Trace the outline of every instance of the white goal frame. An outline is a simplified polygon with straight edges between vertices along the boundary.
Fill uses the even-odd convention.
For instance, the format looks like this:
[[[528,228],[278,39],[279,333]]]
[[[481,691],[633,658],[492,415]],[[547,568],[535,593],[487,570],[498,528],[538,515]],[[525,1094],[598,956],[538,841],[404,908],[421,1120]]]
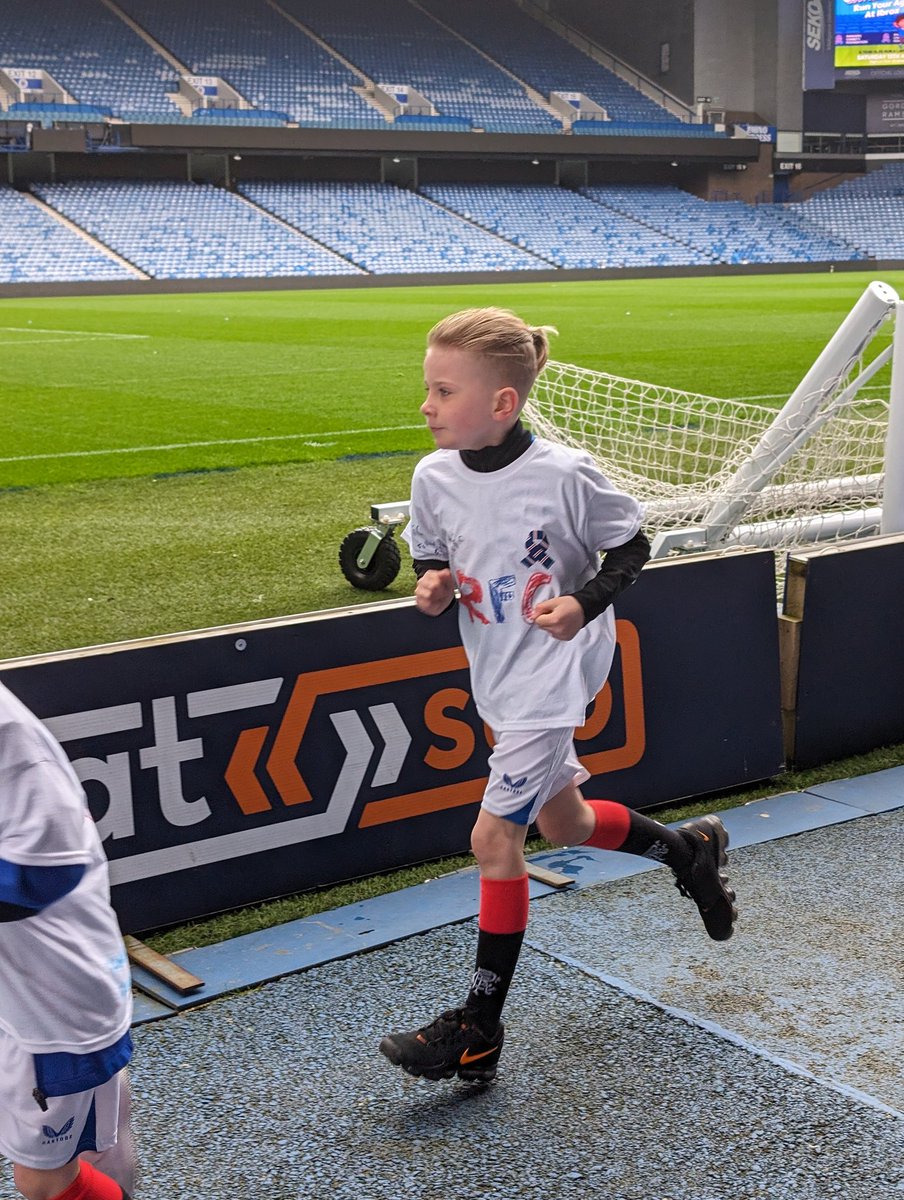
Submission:
[[[773,415],[761,409],[755,415],[761,427],[747,419],[754,406],[724,401],[658,387],[551,362],[538,381],[524,414],[534,430],[547,438],[590,451],[604,472],[630,492],[643,488],[654,559],[687,552],[720,551],[748,545],[788,550],[821,541],[904,531],[904,306],[891,286],[875,280],[868,286],[780,411]],[[716,442],[709,478],[698,478],[684,487],[646,488],[636,443],[644,437],[621,429],[613,442],[596,436],[610,418],[617,421],[621,396],[627,409],[650,402],[648,424],[654,427],[659,410],[679,426],[681,417],[723,406],[717,418],[728,428],[733,417],[747,446],[725,447],[723,462]],[[820,475],[804,458],[820,440],[817,435],[834,420],[839,422],[842,438],[858,441],[858,428],[884,440],[884,469],[850,475]],[[891,362],[892,366],[887,415],[861,423],[855,404],[860,390]],[[864,365],[864,355],[883,324],[891,319],[895,324],[892,342]],[[568,422],[569,389],[581,394],[580,421]],[[773,483],[789,462],[792,473]],[[770,519],[770,509],[792,513]],[[600,397],[597,413],[591,412],[594,396]]]
[[[870,283],[779,412],[752,402],[699,395],[555,361],[548,362],[529,398],[523,415],[535,434],[589,453],[617,488],[639,498],[645,505],[644,529],[651,535],[653,559],[695,552],[723,552],[750,546],[785,552],[820,543],[904,532],[904,304],[891,286],[877,280]],[[372,524],[348,534],[343,572],[356,587],[384,587],[385,570],[378,570],[385,542],[409,516],[409,500],[371,505]],[[892,340],[867,362],[867,352],[883,325],[894,321]],[[883,394],[877,399],[859,393],[891,363],[889,385],[870,385]]]

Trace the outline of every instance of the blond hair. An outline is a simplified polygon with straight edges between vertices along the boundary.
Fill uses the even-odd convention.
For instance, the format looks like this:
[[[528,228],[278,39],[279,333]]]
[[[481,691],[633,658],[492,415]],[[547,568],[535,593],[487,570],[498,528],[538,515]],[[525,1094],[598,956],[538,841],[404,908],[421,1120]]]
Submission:
[[[427,337],[427,347],[435,345],[463,350],[479,355],[494,364],[504,385],[514,387],[523,403],[549,356],[549,335],[559,332],[552,326],[530,326],[513,312],[496,307],[465,309],[444,318],[431,329]]]

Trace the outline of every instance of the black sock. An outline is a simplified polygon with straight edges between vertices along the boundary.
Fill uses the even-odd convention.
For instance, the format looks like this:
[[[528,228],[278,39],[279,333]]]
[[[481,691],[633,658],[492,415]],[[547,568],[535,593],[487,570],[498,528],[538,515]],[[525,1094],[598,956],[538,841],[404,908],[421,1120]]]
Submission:
[[[679,870],[686,868],[691,860],[691,852],[683,836],[678,832],[634,810],[630,810],[630,823],[627,836],[619,849],[624,852],[645,857],[659,861]]]
[[[524,936],[524,931],[502,934],[479,930],[475,968],[465,1007],[473,1014],[475,1023],[485,1035],[490,1036],[496,1031],[509,988],[516,968]]]

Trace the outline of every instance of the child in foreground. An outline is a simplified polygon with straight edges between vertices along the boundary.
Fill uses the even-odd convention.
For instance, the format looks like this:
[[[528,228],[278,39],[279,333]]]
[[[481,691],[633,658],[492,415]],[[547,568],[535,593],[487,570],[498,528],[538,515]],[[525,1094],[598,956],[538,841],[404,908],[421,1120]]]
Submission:
[[[110,905],[107,862],[79,780],[59,744],[37,718],[0,683],[0,1153],[12,1162],[15,1185],[26,1200],[130,1200],[135,1164],[129,1121],[129,1096],[126,1066],[131,1056],[131,996],[128,960],[117,920]]]
[[[579,786],[589,777],[576,758],[572,735],[607,679],[616,646],[612,602],[637,576],[650,555],[639,503],[612,487],[588,455],[534,437],[519,419],[529,391],[548,358],[548,327],[531,327],[514,314],[497,308],[465,310],[443,320],[430,331],[424,367],[427,396],[421,408],[438,449],[418,463],[413,476],[409,524],[404,533],[418,577],[415,598],[419,611],[436,617],[456,603],[476,708],[495,736],[487,785],[470,841],[481,873],[476,962],[465,1003],[418,1030],[388,1034],[379,1045],[384,1056],[413,1076],[486,1082],[495,1077],[504,1037],[501,1015],[520,952],[528,917],[528,880],[524,849],[527,827],[535,822],[542,836],[553,843],[624,851],[665,862],[673,872],[680,892],[695,901],[709,937],[721,942],[731,937],[737,913],[725,870],[728,836],[717,816],[700,817],[673,830],[621,804],[605,800],[584,801]]]

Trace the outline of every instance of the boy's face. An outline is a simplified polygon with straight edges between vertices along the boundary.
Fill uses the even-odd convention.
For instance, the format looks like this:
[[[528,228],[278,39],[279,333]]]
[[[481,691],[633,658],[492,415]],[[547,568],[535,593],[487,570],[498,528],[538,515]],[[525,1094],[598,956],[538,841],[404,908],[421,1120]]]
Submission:
[[[424,362],[426,398],[420,409],[437,446],[441,449],[476,450],[501,443],[518,416],[519,406],[516,389],[501,385],[490,364],[478,355],[456,348],[434,345],[427,350]]]

